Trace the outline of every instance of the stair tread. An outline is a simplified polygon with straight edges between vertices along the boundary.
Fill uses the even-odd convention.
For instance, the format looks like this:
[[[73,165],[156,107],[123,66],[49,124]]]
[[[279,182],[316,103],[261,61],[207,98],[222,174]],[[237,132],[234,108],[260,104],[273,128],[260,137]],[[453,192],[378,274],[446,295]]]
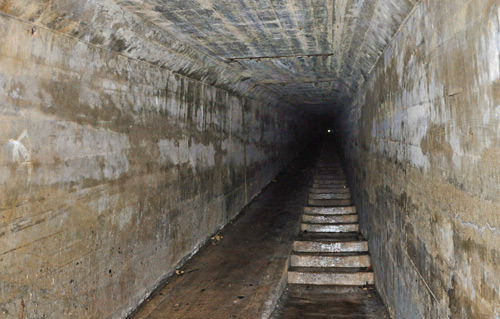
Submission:
[[[311,193],[313,194],[309,194],[308,198],[318,200],[322,200],[341,199],[351,199],[351,195],[349,193],[341,194],[321,194]]]
[[[346,205],[348,206],[343,206],[340,208],[338,209],[351,210],[356,210],[356,206],[352,205]],[[318,207],[314,206],[306,206],[304,207],[307,211],[307,209],[319,209]]]
[[[351,203],[345,204],[347,203],[330,203],[332,202],[326,203],[317,203],[309,201],[308,204],[313,207],[322,208],[335,208],[344,207],[350,204]]]
[[[316,193],[312,192],[308,195],[309,197],[314,196],[312,197],[319,196],[327,195],[330,196],[350,196],[352,195],[348,192],[342,193],[329,193],[331,194],[325,193]],[[344,198],[332,198],[335,199],[346,199]],[[331,197],[330,199],[332,199]]]
[[[326,170],[324,171],[323,171],[318,172],[317,170],[313,176],[314,177],[325,177],[323,176],[332,177],[337,177],[345,179],[348,177],[340,171],[336,170]]]
[[[355,236],[337,237],[330,236],[332,237],[322,236],[309,236],[305,235],[307,236],[301,236],[296,240],[298,241],[313,242],[317,242],[327,244],[341,243],[350,242],[360,241],[363,242],[363,239],[359,240],[359,237]]]
[[[367,251],[361,252],[308,252],[296,251],[292,251],[292,255],[301,256],[311,256],[332,257],[350,257],[365,256],[369,256],[369,254]]]
[[[310,192],[309,195],[310,196],[349,196],[351,195],[350,192],[337,192],[334,190],[326,190],[328,191],[318,192]],[[340,190],[344,190],[344,188],[340,188]]]
[[[369,268],[371,267],[304,267],[290,266],[288,270],[290,272],[316,273],[355,273],[360,272],[365,273],[369,273],[374,272]]]
[[[289,271],[288,274],[288,284],[303,284],[317,286],[323,285],[332,286],[365,286],[368,284],[374,284],[374,277],[373,272],[311,272]]]
[[[328,168],[324,167],[326,168],[316,168],[315,172],[317,173],[315,174],[345,174],[345,172],[343,169],[339,168]]]
[[[335,216],[358,216],[358,214],[356,213],[348,212],[350,213],[342,214],[319,214],[303,213],[303,215],[315,217],[322,217],[329,218]]]
[[[336,198],[330,199],[312,198],[308,198],[310,207],[311,206],[317,207],[322,205],[316,204],[313,203],[321,203],[325,204],[325,207],[329,207],[331,205],[326,205],[326,203],[331,203],[329,202],[338,203],[346,203],[339,206],[352,206],[351,198]]]
[[[350,194],[350,190],[347,188],[342,187],[336,188],[315,188],[311,187],[310,190],[310,194]]]
[[[340,200],[327,200],[309,199],[308,201],[308,205],[313,207],[322,208],[334,208],[350,206],[352,202],[351,202],[350,198],[349,200],[344,199]]]
[[[357,232],[301,232],[299,236],[299,240],[311,240],[336,241],[345,241],[343,240],[354,241],[359,238],[363,239],[362,235]]]
[[[338,206],[352,206],[352,202],[350,198],[348,199],[317,199],[309,198],[308,200],[309,206],[320,207],[332,207],[330,206],[332,205],[327,203],[338,203]]]
[[[366,243],[368,242],[365,240],[348,240],[336,241],[333,239],[298,239],[300,240],[295,240],[294,243],[309,243],[328,244],[332,244],[337,242],[345,244],[349,244],[349,243],[353,244]]]
[[[343,186],[340,187],[332,187],[328,188],[322,187],[310,187],[310,194],[323,194],[327,193],[340,194],[350,194],[350,189]]]
[[[350,206],[330,207],[326,207],[308,206],[304,207],[304,213],[315,214],[319,214],[338,215],[342,215],[347,214],[356,213],[356,209],[355,206],[349,205]]]
[[[356,224],[324,224],[306,223],[302,223],[300,227],[301,231],[306,232],[330,233],[332,233],[359,232],[359,226],[356,222]]]
[[[314,180],[313,183],[313,187],[317,187],[317,185],[323,185],[321,186],[330,185],[334,185],[341,186],[341,187],[345,186],[347,187],[346,181],[329,180],[325,179],[326,180]]]
[[[351,195],[350,191],[349,189],[342,186],[343,187],[333,187],[329,188],[319,187],[311,187],[309,191],[309,195],[322,195],[326,194],[345,195]]]
[[[365,241],[337,241],[333,242],[317,241],[294,241],[293,246],[293,251],[298,252],[368,252],[368,243]]]
[[[354,222],[350,222],[330,223],[321,223],[305,222],[301,222],[302,224],[309,225],[327,226],[333,225],[337,226],[344,225],[359,225],[359,223],[358,222],[352,223]]]
[[[301,219],[303,223],[312,223],[316,224],[323,223],[357,223],[359,219],[357,215],[356,214],[334,215],[324,215],[314,214],[310,215],[308,214],[304,214]]]
[[[323,180],[313,179],[312,182],[312,184],[315,184],[317,180],[318,181],[324,181],[324,178]],[[332,184],[334,185],[327,184],[326,187],[335,186],[340,186],[337,184],[338,185]],[[348,181],[343,181],[346,182]]]
[[[309,191],[309,195],[322,195],[326,194],[345,195],[351,195],[349,187],[348,189],[343,186],[340,187],[333,187],[329,188],[321,187],[310,187]]]

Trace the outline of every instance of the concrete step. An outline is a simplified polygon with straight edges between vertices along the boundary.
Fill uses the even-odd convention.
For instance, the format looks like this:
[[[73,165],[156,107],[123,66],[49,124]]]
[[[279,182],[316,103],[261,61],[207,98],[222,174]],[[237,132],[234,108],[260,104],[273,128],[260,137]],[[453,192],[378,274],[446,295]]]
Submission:
[[[346,180],[346,176],[342,174],[315,174],[315,177],[314,175],[313,180],[341,180],[345,181]]]
[[[335,178],[339,177],[346,178],[346,176],[342,170],[331,170],[324,169],[320,170],[316,170],[315,169],[313,177],[323,176],[327,176],[331,175],[334,179]]]
[[[316,166],[315,164],[314,168],[319,169],[334,169],[343,170],[343,167],[339,164],[341,163],[335,162],[337,163],[316,163]]]
[[[338,169],[342,170],[343,169],[342,165],[338,162],[324,163],[326,162],[317,162],[315,166],[313,166],[317,169]]]
[[[338,188],[336,189],[348,188],[348,186],[346,183],[340,184],[332,184],[318,183],[314,183],[310,186],[313,188]]]
[[[326,270],[323,268],[316,268],[306,269],[291,267],[288,272],[288,284],[328,285],[357,286],[374,285],[374,279],[373,272],[359,271],[346,272],[338,272],[334,269]]]
[[[318,179],[346,179],[346,175],[343,172],[339,171],[319,171],[321,172],[316,171],[313,176],[313,178]]]
[[[297,252],[368,252],[368,245],[367,241],[321,241],[295,241],[293,244],[293,250]]]
[[[355,206],[345,206],[341,207],[304,207],[304,213],[309,214],[333,215],[335,215],[352,214],[357,212]]]
[[[308,199],[308,205],[310,206],[323,207],[332,207],[347,206],[351,206],[353,202],[349,199]]]
[[[338,173],[333,174],[329,173],[314,173],[312,177],[313,177],[313,180],[341,180],[346,181],[347,179],[346,175],[345,175]]]
[[[331,192],[339,194],[349,193],[350,195],[350,189],[348,188],[343,185],[339,187],[337,186],[333,187],[329,187],[315,188],[311,187],[309,191],[311,193],[318,194],[325,193],[329,193]]]
[[[341,224],[326,224],[306,223],[301,223],[301,231],[306,232],[329,232],[333,233],[346,232],[358,232],[359,230],[359,226],[357,223]]]
[[[316,172],[317,175],[323,175],[327,174],[334,175],[341,175],[345,176],[345,174],[343,170],[341,169],[317,169]]]
[[[289,266],[288,270],[294,271],[307,272],[315,272],[336,273],[356,273],[360,272],[363,273],[369,273],[373,271],[368,267],[309,267]]]
[[[344,177],[346,176],[343,170],[341,169],[316,169],[315,172],[315,176],[331,175],[344,176]]]
[[[311,187],[317,188],[336,189],[341,189],[350,187],[345,183],[335,184],[328,183],[314,182],[311,185]]]
[[[295,267],[370,267],[371,263],[370,256],[366,253],[338,253],[296,252],[292,252],[290,259],[290,266]]]
[[[308,223],[331,224],[335,224],[344,223],[342,224],[351,223],[358,223],[358,214],[332,215],[309,214],[302,214],[302,223]]]
[[[344,179],[329,179],[313,178],[313,184],[324,185],[346,185],[347,181]]]
[[[318,232],[301,232],[298,237],[298,240],[305,241],[313,241],[336,242],[357,241],[361,241],[365,240],[363,236],[358,232],[346,232],[334,233],[328,232],[330,233]]]
[[[310,193],[309,195],[309,199],[349,199],[351,198],[350,193],[337,193],[332,192],[328,193]]]
[[[322,184],[327,186],[330,185],[347,185],[347,181],[344,179],[337,178],[333,179],[329,179],[325,178],[324,179],[320,178],[313,178],[313,184]]]

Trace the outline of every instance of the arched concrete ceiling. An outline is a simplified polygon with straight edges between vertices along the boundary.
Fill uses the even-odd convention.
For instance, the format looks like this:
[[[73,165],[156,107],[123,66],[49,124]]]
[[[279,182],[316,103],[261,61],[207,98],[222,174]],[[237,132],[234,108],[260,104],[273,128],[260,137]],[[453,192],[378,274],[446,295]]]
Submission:
[[[259,96],[273,101],[280,100],[296,104],[340,104],[348,99],[370,71],[401,24],[419,0],[97,0],[87,1],[65,0],[53,1],[3,0],[0,4],[0,11],[82,39],[95,45],[120,52],[125,55],[164,66],[176,72],[252,96]]]

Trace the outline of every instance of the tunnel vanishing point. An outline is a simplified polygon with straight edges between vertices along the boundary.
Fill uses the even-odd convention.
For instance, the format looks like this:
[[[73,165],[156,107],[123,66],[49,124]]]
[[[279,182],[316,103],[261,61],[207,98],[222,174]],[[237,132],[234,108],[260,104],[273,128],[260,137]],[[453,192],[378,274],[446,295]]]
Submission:
[[[306,148],[317,148],[330,128],[359,217],[359,231],[368,242],[376,290],[392,318],[483,318],[500,319],[500,0],[141,0],[0,0],[0,318],[126,318],[167,282],[184,272],[178,270],[206,247],[217,247],[219,230],[230,229],[248,205],[275,183],[276,176],[297,158],[307,156]],[[249,289],[231,304],[235,305],[250,301]],[[262,297],[265,291],[258,284],[246,286]],[[268,217],[280,208],[270,199]]]

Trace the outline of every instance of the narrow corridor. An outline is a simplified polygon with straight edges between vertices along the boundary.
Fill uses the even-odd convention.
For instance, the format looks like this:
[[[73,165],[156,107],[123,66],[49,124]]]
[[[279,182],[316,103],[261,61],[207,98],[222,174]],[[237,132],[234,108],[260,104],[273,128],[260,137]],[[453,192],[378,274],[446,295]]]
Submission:
[[[349,191],[339,160],[331,143],[325,143],[317,156],[318,148],[305,153],[290,166],[244,209],[241,216],[215,236],[190,260],[143,304],[130,319],[183,318],[270,318],[271,311],[273,319],[312,318],[390,318],[374,288],[367,243],[358,231],[356,208],[351,203]]]
[[[130,319],[154,319],[158,318],[181,319],[266,318],[271,314],[281,292],[286,285],[286,269],[292,242],[299,230],[300,218],[307,196],[310,171],[307,166],[310,162],[312,154],[296,160],[261,192],[242,212],[236,219],[215,236],[172,277],[147,300]]]

